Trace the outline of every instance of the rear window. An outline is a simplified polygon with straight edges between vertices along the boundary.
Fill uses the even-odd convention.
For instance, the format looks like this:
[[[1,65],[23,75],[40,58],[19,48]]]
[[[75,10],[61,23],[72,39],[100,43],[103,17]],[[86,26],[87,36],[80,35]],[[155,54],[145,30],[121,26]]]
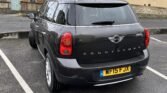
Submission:
[[[103,5],[99,4],[77,4],[79,5],[75,5],[76,12],[76,16],[75,25],[78,26],[83,26],[100,25],[112,25],[127,24],[136,23],[137,21],[135,16],[132,10],[129,6],[130,5],[111,4],[107,4]]]

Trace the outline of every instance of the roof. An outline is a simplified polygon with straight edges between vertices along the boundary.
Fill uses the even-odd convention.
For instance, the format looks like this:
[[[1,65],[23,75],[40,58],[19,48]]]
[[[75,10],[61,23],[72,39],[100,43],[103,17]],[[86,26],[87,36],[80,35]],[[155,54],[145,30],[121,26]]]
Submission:
[[[101,3],[105,4],[110,3],[122,3],[120,4],[124,3],[123,4],[129,3],[127,1],[123,0],[56,0],[60,3]]]

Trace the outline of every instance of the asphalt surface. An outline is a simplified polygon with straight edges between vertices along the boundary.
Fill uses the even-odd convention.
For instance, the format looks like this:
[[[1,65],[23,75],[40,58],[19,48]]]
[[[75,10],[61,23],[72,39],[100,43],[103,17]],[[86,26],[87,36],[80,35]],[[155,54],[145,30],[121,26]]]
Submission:
[[[0,40],[0,48],[5,54],[6,55],[23,78],[33,91],[35,93],[49,93],[46,85],[44,72],[44,65],[43,60],[41,56],[38,51],[33,49],[30,47],[27,39],[10,39],[6,40]],[[162,93],[166,93],[167,89],[167,80],[166,80],[147,69],[144,74],[144,75],[132,81],[130,81],[114,85],[101,87],[77,87],[71,86],[66,88],[62,91],[59,93],[102,93],[100,92],[109,93]],[[151,40],[150,47],[149,46],[151,56],[150,59],[149,66],[163,74],[167,76],[167,51],[167,44]],[[0,56],[0,93],[24,93],[23,89],[11,72],[3,59]],[[29,19],[25,17],[21,17],[13,15],[0,15],[0,33],[17,32],[31,31],[30,30],[29,25],[30,21]],[[155,28],[167,28],[167,19],[144,19],[140,20],[141,24],[145,27],[154,29]],[[167,34],[162,34],[164,35],[155,35],[151,36],[162,41],[167,42]]]
[[[44,73],[45,73],[43,60],[38,50],[35,50],[30,47],[27,39],[10,39],[4,40],[6,39],[1,39],[0,42],[0,48],[9,59],[17,70],[33,91],[35,93],[49,93],[46,85]],[[161,77],[147,69],[144,74],[144,75],[139,77],[134,80],[114,85],[99,87],[77,87],[71,86],[66,88],[60,92],[58,93],[166,93],[167,91],[167,80]],[[167,48],[167,44],[151,40],[150,46],[149,48],[151,56],[150,59],[149,66],[158,71],[164,75],[167,75]],[[24,91],[21,86],[13,76],[7,65],[6,65],[4,60],[0,57],[0,93],[24,93]],[[167,42],[167,35],[153,35],[152,37],[156,38],[163,41]]]
[[[160,29],[165,28],[166,30],[167,26],[167,19],[140,19],[139,22],[145,27],[152,29],[157,29],[162,28]]]
[[[15,32],[21,32],[30,31],[30,19],[26,18],[28,17],[23,17],[15,15],[4,15],[0,14],[0,33],[4,33]],[[167,28],[167,19],[141,19],[140,21],[143,26],[149,28],[153,29],[162,28]]]
[[[30,20],[26,17],[22,17],[15,15],[4,15],[0,14],[0,33],[16,32],[21,32],[30,31]]]
[[[24,92],[17,81],[16,80],[8,68],[5,63],[0,56],[0,93],[23,93]]]

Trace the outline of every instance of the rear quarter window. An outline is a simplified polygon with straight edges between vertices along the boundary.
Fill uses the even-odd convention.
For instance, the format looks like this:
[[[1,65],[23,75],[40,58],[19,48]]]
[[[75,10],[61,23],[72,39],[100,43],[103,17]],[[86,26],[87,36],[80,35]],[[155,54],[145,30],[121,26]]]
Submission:
[[[58,6],[57,2],[51,1],[51,3],[50,1],[46,7],[45,13],[44,14],[44,18],[50,21],[51,21],[57,8],[57,4]]]
[[[66,25],[67,23],[67,14],[69,10],[69,4],[59,4],[59,5],[56,11],[54,18],[54,22],[58,24]]]

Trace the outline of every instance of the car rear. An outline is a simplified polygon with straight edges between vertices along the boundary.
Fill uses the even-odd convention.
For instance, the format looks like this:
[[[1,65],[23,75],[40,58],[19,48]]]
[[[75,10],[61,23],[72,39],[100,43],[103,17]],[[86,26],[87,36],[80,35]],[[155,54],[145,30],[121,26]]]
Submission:
[[[60,56],[54,59],[58,61],[58,71],[56,71],[57,75],[58,81],[65,84],[75,85],[90,84],[96,86],[111,84],[127,81],[137,76],[142,75],[144,70],[148,63],[149,57],[148,47],[149,41],[149,31],[141,26],[136,19],[135,15],[130,7],[127,3],[106,3],[108,4],[100,3],[77,3],[72,5],[70,8],[73,12],[69,13],[70,19],[72,16],[72,14],[75,14],[72,19],[75,19],[75,21],[67,20],[69,25],[75,28],[75,34],[68,32],[63,33],[60,39],[59,48],[59,52]]]

